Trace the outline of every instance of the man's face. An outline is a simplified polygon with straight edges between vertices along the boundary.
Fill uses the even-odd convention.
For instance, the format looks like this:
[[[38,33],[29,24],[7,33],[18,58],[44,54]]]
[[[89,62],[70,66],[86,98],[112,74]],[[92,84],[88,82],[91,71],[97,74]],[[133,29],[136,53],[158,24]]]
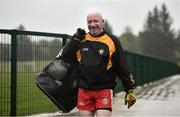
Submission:
[[[101,15],[96,13],[92,14],[91,14],[87,16],[87,23],[90,34],[94,36],[98,36],[102,31],[103,33],[104,24],[104,20],[103,20]]]

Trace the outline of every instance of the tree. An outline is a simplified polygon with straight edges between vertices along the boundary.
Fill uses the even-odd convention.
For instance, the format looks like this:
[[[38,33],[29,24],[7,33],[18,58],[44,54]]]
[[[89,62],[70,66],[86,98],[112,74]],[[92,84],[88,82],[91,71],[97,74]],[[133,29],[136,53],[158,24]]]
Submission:
[[[25,31],[23,30],[25,30],[25,26],[22,24],[18,24],[20,25],[16,28],[19,30]]]
[[[175,49],[176,47],[175,52],[175,58],[174,59],[180,63],[180,29],[177,33],[177,35],[175,41]]]
[[[139,40],[137,36],[133,34],[131,27],[127,26],[126,28],[125,26],[125,31],[119,38],[121,42],[123,49],[127,50],[128,51],[136,53],[140,53],[140,49],[139,46],[140,48],[139,44]]]
[[[4,61],[9,61],[10,59],[10,51],[11,47],[10,44],[4,44],[6,43],[0,45],[0,59]]]
[[[172,23],[172,19],[169,14],[165,5],[164,3],[159,11],[157,7],[154,8],[152,12],[148,12],[148,15],[144,26],[144,30],[138,34],[141,39],[141,45],[143,53],[145,53],[151,56],[154,56],[168,59],[172,59],[172,56],[174,56],[174,46],[173,48],[174,42],[174,32],[172,28],[171,27]]]
[[[113,31],[112,27],[107,20],[105,20],[104,29],[107,31],[105,32],[113,33]]]
[[[32,43],[30,39],[27,35],[17,35],[17,59],[20,60],[29,60],[33,58],[33,52],[32,54],[33,50],[32,47]],[[17,30],[24,31],[26,30],[24,25],[20,24],[17,28]]]
[[[37,46],[41,48],[38,48],[38,52],[36,56],[38,56],[38,59],[46,59],[51,58],[53,57],[49,56],[50,51],[50,47],[52,47],[48,44],[51,43],[46,39],[41,40],[39,41]]]
[[[50,45],[53,47],[51,47],[49,52],[49,56],[54,59],[56,57],[60,50],[60,48],[62,45],[62,40],[61,40],[57,38],[53,39],[52,38],[52,42],[51,40]]]

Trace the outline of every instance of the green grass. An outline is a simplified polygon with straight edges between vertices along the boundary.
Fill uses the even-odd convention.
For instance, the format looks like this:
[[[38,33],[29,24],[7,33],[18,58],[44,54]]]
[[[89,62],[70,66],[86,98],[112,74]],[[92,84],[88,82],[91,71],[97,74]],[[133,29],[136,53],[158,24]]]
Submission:
[[[43,69],[45,65],[46,65],[51,61],[36,61],[34,62],[18,62],[17,65],[17,107],[16,109],[17,115],[29,115],[46,112],[54,112],[58,110],[55,106],[37,87],[34,81],[37,76],[38,73]],[[10,90],[11,78],[9,62],[2,62],[1,60],[0,65],[0,116],[5,116],[10,115],[10,104],[11,106],[10,97]]]

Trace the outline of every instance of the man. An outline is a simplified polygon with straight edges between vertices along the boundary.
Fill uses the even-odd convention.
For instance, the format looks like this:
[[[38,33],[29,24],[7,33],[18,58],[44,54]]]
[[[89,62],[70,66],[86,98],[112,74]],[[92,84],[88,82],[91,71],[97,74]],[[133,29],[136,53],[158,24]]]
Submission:
[[[104,20],[100,12],[92,12],[87,15],[87,23],[89,31],[87,34],[83,29],[77,29],[77,31],[74,35],[72,40],[69,45],[73,50],[63,52],[69,56],[70,56],[71,60],[76,59],[79,65],[79,76],[78,87],[79,85],[78,96],[77,107],[79,110],[79,115],[82,116],[111,116],[112,106],[112,99],[113,95],[112,91],[116,84],[115,80],[117,77],[121,79],[126,93],[125,104],[128,104],[128,108],[134,104],[136,100],[134,92],[135,86],[135,82],[133,78],[128,69],[128,68],[121,45],[117,38],[113,35],[107,33],[104,29]]]

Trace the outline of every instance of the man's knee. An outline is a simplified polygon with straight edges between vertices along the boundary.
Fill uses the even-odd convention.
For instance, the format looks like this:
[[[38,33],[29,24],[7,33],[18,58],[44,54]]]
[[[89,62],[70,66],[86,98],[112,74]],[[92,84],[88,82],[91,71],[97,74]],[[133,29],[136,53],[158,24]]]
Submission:
[[[94,116],[95,112],[96,111],[83,110],[79,110],[79,115],[82,116]]]
[[[107,109],[99,109],[101,110],[96,110],[96,116],[111,116],[111,111]]]

